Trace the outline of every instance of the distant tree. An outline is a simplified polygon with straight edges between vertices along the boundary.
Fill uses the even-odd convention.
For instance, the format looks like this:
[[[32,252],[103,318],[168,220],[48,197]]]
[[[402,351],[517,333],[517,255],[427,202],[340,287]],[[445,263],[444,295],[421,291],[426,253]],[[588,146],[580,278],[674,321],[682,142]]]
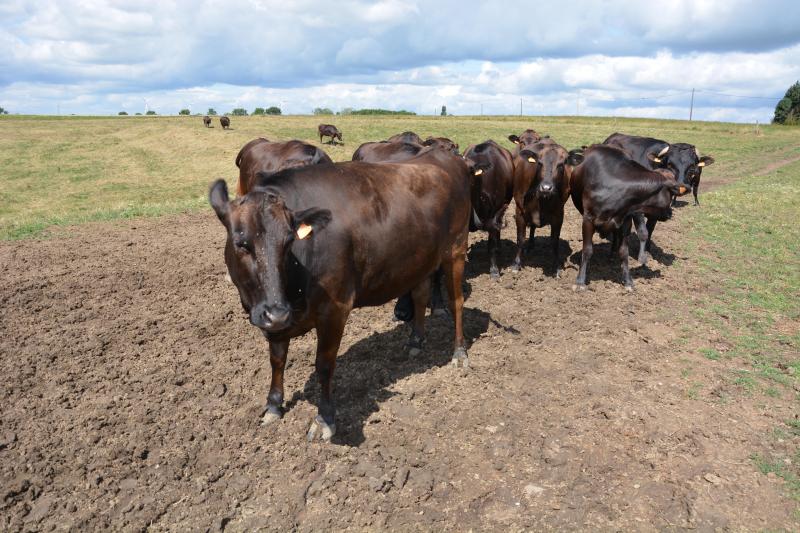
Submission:
[[[9,114],[8,110],[7,110],[2,107],[0,107],[0,114]]]
[[[318,108],[314,108],[313,113],[315,115],[332,115],[334,114],[332,110],[328,108],[322,108],[316,107]]]
[[[271,106],[265,110],[265,114],[270,115],[281,115],[282,113],[280,108],[275,106]]]
[[[784,98],[780,100],[776,106],[774,114],[773,123],[782,124],[796,124],[800,123],[800,82],[795,82],[786,92]]]
[[[152,110],[149,110],[144,114],[149,115],[157,115],[156,111]]]
[[[135,114],[136,116],[140,116],[143,114],[139,112],[136,112]]]
[[[398,110],[398,111],[382,109],[378,108],[379,109],[366,109],[352,110],[347,114],[358,115],[416,115],[416,113],[403,110]]]
[[[247,116],[248,112],[243,108],[234,108],[229,114],[232,116]]]
[[[264,108],[258,107],[256,108],[255,108],[252,114],[252,115],[257,116],[255,115],[262,116],[266,113],[265,112]]]
[[[125,116],[129,114],[125,111],[121,111],[119,112],[118,113],[119,116]]]
[[[353,108],[349,107],[344,107],[346,108],[342,108],[342,109],[340,112],[341,115],[349,115],[353,114]]]
[[[209,108],[206,114],[210,116],[216,116],[217,114],[216,110],[213,108]]]
[[[441,109],[441,111],[440,115],[443,116],[447,116],[447,112],[446,107],[444,104]]]
[[[191,114],[190,110],[188,109],[182,109],[179,111],[179,115],[187,115],[187,116]]]

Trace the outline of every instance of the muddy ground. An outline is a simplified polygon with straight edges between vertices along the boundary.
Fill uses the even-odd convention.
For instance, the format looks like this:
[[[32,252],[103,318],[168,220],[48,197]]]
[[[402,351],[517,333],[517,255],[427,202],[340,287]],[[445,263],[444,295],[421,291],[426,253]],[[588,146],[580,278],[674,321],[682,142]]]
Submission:
[[[347,326],[336,373],[339,431],[331,444],[305,440],[319,394],[313,370],[314,333],[291,342],[286,385],[288,409],[283,420],[267,428],[258,426],[270,378],[266,343],[244,317],[234,287],[224,280],[223,229],[211,213],[79,226],[45,240],[0,243],[0,354],[2,413],[0,423],[0,530],[106,529],[125,530],[319,530],[323,529],[468,530],[751,530],[800,528],[781,480],[758,473],[750,454],[797,445],[766,436],[791,415],[791,400],[770,399],[770,407],[736,390],[729,376],[734,361],[710,361],[699,356],[696,348],[719,342],[690,312],[697,299],[713,288],[714,280],[699,274],[696,257],[688,256],[678,233],[689,206],[656,230],[654,259],[646,269],[631,259],[637,292],[627,295],[620,284],[619,265],[609,260],[607,242],[597,245],[587,293],[572,292],[580,250],[579,219],[570,203],[561,246],[569,267],[561,280],[550,274],[549,229],[540,231],[522,274],[511,275],[513,222],[503,231],[502,276],[497,283],[489,279],[485,234],[473,234],[468,270],[465,327],[471,343],[469,371],[449,367],[453,327],[448,317],[430,317],[428,342],[422,355],[410,359],[402,352],[408,328],[391,320],[391,305],[354,311]]]

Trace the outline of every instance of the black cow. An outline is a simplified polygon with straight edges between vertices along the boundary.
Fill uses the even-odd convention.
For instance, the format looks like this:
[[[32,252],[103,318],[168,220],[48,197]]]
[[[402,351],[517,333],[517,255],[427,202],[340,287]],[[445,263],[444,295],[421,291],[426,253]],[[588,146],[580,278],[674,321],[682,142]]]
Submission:
[[[223,129],[228,129],[230,126],[230,118],[226,116],[221,116],[219,119],[221,125]]]
[[[678,193],[679,186],[672,173],[664,169],[650,170],[629,158],[622,150],[606,145],[593,145],[583,153],[583,162],[574,169],[570,180],[571,194],[574,205],[583,216],[582,230],[583,246],[580,270],[573,289],[586,290],[588,265],[593,251],[592,240],[595,230],[605,238],[614,237],[612,251],[618,252],[621,262],[624,286],[628,290],[633,290],[633,282],[629,273],[627,236],[630,229],[630,218],[637,213],[661,221],[669,219],[672,213],[671,208],[672,196]],[[580,154],[575,154],[577,163]]]
[[[577,160],[565,149],[550,138],[541,138],[537,141],[532,140],[539,135],[532,136],[523,134],[514,150],[514,165],[513,194],[515,205],[515,220],[517,232],[517,252],[512,268],[515,272],[521,270],[526,227],[530,226],[529,248],[533,249],[535,229],[550,225],[551,229],[551,243],[553,258],[553,270],[556,278],[560,277],[563,263],[559,255],[560,234],[564,216],[564,205],[569,197],[570,187],[570,176]]]
[[[320,143],[322,143],[323,136],[327,136],[331,138],[328,144],[335,144],[335,140],[338,139],[343,145],[342,137],[342,133],[338,130],[336,126],[328,124],[319,124],[318,127],[318,132],[320,139]]]
[[[209,116],[204,116],[203,118],[203,122],[205,127],[210,128],[212,120],[211,119]]]
[[[490,139],[480,144],[468,148],[464,153],[464,158],[470,168],[472,176],[471,196],[472,200],[472,211],[471,230],[486,230],[489,234],[488,248],[490,259],[490,276],[495,279],[500,277],[497,265],[497,253],[500,243],[500,235],[505,211],[512,198],[514,169],[511,153]]]
[[[424,312],[428,299],[430,274],[441,264],[445,271],[450,306],[455,323],[453,363],[467,365],[467,355],[462,326],[463,298],[462,285],[468,238],[468,222],[470,210],[468,169],[463,160],[435,149],[411,164],[376,164],[353,162],[288,169],[273,175],[264,185],[230,202],[224,180],[217,180],[210,189],[209,201],[226,230],[225,262],[251,323],[262,331],[269,344],[272,377],[263,424],[273,422],[282,416],[284,370],[290,340],[315,328],[317,335],[316,369],[322,388],[318,413],[307,437],[312,440],[320,429],[323,440],[335,434],[335,411],[332,388],[336,358],[347,318],[353,308],[381,305],[411,290],[416,310],[409,346],[418,349],[424,336]]]

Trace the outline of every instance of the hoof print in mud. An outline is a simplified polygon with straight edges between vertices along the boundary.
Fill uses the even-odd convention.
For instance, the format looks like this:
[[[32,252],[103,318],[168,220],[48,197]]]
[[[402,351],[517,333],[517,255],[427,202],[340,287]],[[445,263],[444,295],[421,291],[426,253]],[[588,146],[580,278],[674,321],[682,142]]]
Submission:
[[[313,442],[318,436],[321,441],[329,441],[336,432],[336,428],[335,424],[328,425],[321,416],[317,415],[313,420],[306,437],[309,442]]]

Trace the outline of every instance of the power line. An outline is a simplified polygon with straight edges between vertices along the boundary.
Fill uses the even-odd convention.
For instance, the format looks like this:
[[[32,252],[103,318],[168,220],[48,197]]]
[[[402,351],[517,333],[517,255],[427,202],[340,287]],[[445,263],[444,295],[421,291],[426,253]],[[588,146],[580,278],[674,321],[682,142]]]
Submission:
[[[709,90],[698,89],[697,92],[702,92],[724,96],[730,97],[741,98],[759,99],[772,100],[779,100],[783,97],[765,97],[759,96],[737,95]]]

